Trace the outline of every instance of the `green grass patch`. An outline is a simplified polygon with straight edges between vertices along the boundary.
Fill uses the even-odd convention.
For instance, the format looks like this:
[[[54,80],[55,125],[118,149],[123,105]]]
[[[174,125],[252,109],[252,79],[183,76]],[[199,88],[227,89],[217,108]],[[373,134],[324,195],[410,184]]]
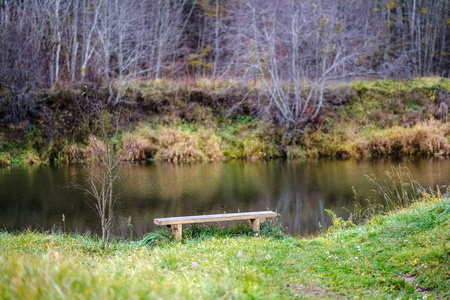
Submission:
[[[75,235],[52,235],[34,232],[12,233],[0,232],[0,295],[5,299],[196,299],[313,299],[317,298],[334,299],[358,298],[367,299],[433,299],[446,299],[450,297],[450,198],[426,196],[420,201],[416,201],[409,207],[387,215],[373,217],[364,224],[345,228],[337,223],[333,230],[316,238],[300,239],[289,237],[273,226],[264,225],[259,236],[243,225],[227,228],[191,227],[185,228],[182,242],[176,242],[164,231],[153,232],[138,242],[127,241],[113,242],[103,248],[101,241],[95,238]]]

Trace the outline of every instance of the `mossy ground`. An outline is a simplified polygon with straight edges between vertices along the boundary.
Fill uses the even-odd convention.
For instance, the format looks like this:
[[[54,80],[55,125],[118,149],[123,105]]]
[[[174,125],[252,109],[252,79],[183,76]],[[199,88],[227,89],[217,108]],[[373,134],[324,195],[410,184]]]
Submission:
[[[362,225],[350,226],[345,222],[337,222],[328,232],[314,238],[293,238],[265,225],[259,237],[244,227],[229,231],[189,228],[181,242],[175,242],[162,232],[153,233],[140,242],[125,241],[111,243],[103,249],[100,240],[90,237],[57,234],[53,235],[34,232],[12,233],[0,232],[0,294],[3,299],[295,299],[346,299],[350,298],[375,299],[448,299],[450,295],[450,201],[447,197],[425,195],[424,199],[415,202],[411,207],[383,216],[375,216]]]

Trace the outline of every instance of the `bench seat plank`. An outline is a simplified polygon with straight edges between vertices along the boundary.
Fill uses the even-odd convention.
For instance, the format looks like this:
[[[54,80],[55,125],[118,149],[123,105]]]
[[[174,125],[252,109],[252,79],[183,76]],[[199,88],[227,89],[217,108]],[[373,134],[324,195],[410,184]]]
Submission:
[[[277,216],[277,213],[270,211],[260,211],[256,212],[235,213],[221,214],[206,215],[188,216],[180,217],[162,218],[158,218],[153,220],[156,225],[164,225],[187,224],[199,223],[212,222],[231,221],[238,220],[251,220],[258,219],[273,218]]]

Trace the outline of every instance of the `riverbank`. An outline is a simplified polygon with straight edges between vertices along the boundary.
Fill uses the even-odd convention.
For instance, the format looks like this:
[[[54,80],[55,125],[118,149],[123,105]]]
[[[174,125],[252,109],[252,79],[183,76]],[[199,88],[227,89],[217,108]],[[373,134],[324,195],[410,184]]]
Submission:
[[[177,243],[157,232],[138,242],[113,242],[103,249],[100,241],[91,237],[30,232],[16,233],[0,232],[0,293],[4,298],[23,299],[140,299],[144,298],[201,299],[223,298],[284,299],[344,299],[353,297],[367,299],[444,299],[450,297],[449,263],[450,259],[450,199],[445,196],[425,194],[423,199],[413,203],[411,207],[383,216],[371,217],[365,224],[356,226],[337,218],[328,232],[313,238],[294,239],[271,227],[264,226],[258,238],[242,227],[224,234],[216,230],[201,230],[189,229],[181,243]]]
[[[312,158],[328,157],[332,158],[393,157],[450,156],[450,126],[448,120],[448,111],[450,103],[450,79],[431,77],[402,81],[388,80],[358,81],[328,85],[324,97],[325,103],[318,117],[296,129],[287,128],[262,114],[265,96],[258,86],[242,86],[234,82],[212,82],[207,80],[181,83],[159,81],[131,83],[117,109],[121,111],[121,127],[114,139],[120,149],[132,149],[123,159],[134,161],[151,159],[174,162],[215,161],[230,159]],[[80,124],[81,119],[79,103],[83,101],[86,88],[81,86],[68,89],[54,88],[37,95],[37,106],[27,119],[17,123],[0,123],[0,167],[14,164],[65,163],[74,164],[89,160],[89,136]],[[89,87],[88,92],[102,95],[102,91]]]

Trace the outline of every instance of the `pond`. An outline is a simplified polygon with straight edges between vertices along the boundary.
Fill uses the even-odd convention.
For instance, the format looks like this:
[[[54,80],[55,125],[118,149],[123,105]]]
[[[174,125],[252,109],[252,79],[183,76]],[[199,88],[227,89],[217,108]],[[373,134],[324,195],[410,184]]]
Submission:
[[[450,181],[450,159],[419,159],[415,160],[358,160],[338,161],[328,160],[306,161],[284,160],[258,161],[230,161],[222,163],[176,164],[151,162],[146,164],[126,164],[122,166],[123,180],[118,188],[121,192],[115,213],[114,235],[119,238],[140,238],[144,234],[157,228],[153,223],[153,218],[176,216],[270,210],[277,211],[280,215],[279,220],[290,234],[304,236],[316,233],[330,225],[331,221],[325,209],[333,210],[338,216],[347,217],[352,210],[356,200],[364,205],[367,199],[381,201],[379,195],[373,191],[375,185],[369,181],[366,175],[374,175],[381,179],[386,178],[385,171],[399,165],[408,168],[414,178],[424,186],[448,185]],[[101,232],[98,218],[92,208],[93,201],[81,190],[69,187],[72,183],[85,184],[86,170],[81,167],[67,166],[54,167],[41,165],[37,167],[14,167],[0,169],[0,227],[9,231],[31,229],[74,232],[91,234]]]

